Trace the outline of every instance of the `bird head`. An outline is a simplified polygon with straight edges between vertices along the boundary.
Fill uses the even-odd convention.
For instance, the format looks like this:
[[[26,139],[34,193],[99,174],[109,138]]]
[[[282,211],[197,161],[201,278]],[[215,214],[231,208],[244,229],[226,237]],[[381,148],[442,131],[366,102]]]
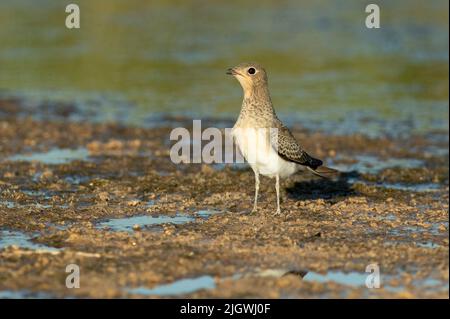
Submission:
[[[254,90],[260,88],[266,88],[268,83],[266,72],[262,66],[256,63],[242,63],[227,70],[227,74],[234,76],[238,80],[241,85],[243,89],[245,94],[249,94]]]

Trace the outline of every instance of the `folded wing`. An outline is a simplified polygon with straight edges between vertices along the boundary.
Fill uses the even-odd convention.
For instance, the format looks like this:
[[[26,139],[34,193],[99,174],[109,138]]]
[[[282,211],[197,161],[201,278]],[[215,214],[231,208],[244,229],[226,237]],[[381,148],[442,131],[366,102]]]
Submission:
[[[278,151],[279,156],[288,161],[294,162],[308,167],[315,170],[324,163],[319,159],[314,158],[308,154],[303,150],[287,127],[286,127],[281,123],[279,122],[276,128],[279,129],[273,133],[272,138],[272,143],[273,147]]]

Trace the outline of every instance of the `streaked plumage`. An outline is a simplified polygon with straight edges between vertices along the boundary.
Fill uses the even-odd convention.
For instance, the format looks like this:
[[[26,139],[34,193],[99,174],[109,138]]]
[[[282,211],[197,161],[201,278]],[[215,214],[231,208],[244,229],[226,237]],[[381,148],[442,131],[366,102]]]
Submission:
[[[280,213],[279,196],[279,178],[286,178],[298,171],[302,165],[315,174],[324,177],[335,174],[335,170],[324,167],[321,160],[311,157],[300,145],[289,130],[278,118],[273,107],[268,88],[268,82],[266,73],[263,67],[256,63],[244,63],[228,70],[227,74],[233,75],[240,83],[244,92],[244,98],[239,116],[233,128],[233,135],[242,153],[255,173],[255,197],[253,210],[256,211],[259,186],[259,175],[276,178],[277,206],[276,213]]]

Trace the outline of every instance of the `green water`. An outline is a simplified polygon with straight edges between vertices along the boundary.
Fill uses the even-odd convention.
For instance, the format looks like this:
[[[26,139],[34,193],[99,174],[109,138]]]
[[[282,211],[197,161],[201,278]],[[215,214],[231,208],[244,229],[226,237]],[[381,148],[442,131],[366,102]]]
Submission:
[[[448,0],[422,1],[376,1],[381,8],[381,29],[366,29],[364,22],[366,1],[346,0],[298,1],[198,1],[74,0],[81,8],[81,30],[69,30],[64,26],[66,1],[52,0],[2,0],[0,4],[0,89],[7,94],[18,94],[31,101],[46,99],[72,101],[91,109],[100,110],[104,119],[117,119],[140,125],[158,113],[187,114],[194,117],[234,117],[240,108],[241,90],[236,80],[225,76],[225,69],[243,61],[258,61],[267,68],[274,103],[282,118],[303,123],[335,123],[336,130],[344,130],[361,121],[356,130],[395,128],[402,125],[414,130],[425,131],[436,129],[448,130],[449,66]]]

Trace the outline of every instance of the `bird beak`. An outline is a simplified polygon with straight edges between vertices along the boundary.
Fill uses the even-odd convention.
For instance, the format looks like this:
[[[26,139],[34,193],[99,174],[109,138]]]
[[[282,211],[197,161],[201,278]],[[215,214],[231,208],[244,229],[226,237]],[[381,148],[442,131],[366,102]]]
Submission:
[[[236,75],[237,73],[233,68],[229,68],[226,73],[228,75]]]

